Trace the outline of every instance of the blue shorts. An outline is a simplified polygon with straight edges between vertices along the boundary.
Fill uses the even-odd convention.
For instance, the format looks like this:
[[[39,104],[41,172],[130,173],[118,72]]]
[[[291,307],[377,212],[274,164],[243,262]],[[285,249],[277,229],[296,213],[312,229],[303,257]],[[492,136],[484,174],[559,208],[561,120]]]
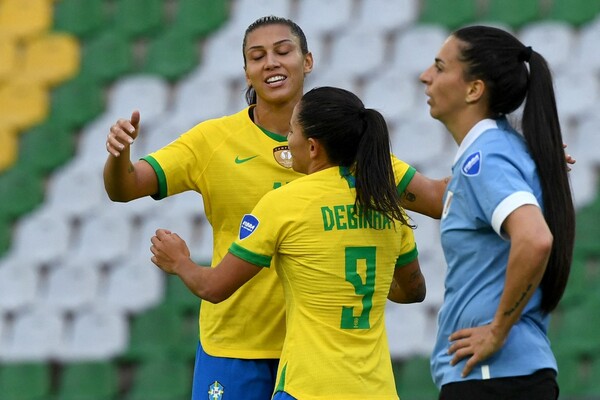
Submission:
[[[279,359],[242,359],[215,357],[206,354],[199,342],[197,349],[194,371],[192,390],[192,400],[235,400],[239,399],[250,400],[271,400],[275,386]]]

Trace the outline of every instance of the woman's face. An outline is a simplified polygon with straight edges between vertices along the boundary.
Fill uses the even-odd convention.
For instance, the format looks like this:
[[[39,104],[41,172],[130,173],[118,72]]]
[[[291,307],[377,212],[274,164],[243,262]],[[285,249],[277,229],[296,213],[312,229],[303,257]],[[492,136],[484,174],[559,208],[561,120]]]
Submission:
[[[467,105],[467,96],[469,89],[469,83],[464,80],[463,70],[464,65],[458,58],[460,52],[458,39],[450,35],[441,48],[436,58],[434,64],[421,74],[420,79],[426,86],[426,94],[429,98],[427,102],[430,107],[430,115],[434,118],[439,120],[446,125],[456,118]]]
[[[289,27],[283,24],[272,24],[259,27],[247,35],[244,52],[246,77],[247,83],[255,89],[258,99],[270,103],[283,103],[291,101],[296,101],[301,97],[303,92],[304,76],[312,70],[312,54],[302,55],[299,38],[293,35]]]
[[[310,157],[309,150],[310,144],[308,140],[304,135],[303,128],[299,125],[297,117],[300,105],[299,102],[294,108],[290,123],[290,130],[287,137],[289,149],[292,155],[292,167],[295,171],[306,174],[308,173],[308,166],[310,162]]]

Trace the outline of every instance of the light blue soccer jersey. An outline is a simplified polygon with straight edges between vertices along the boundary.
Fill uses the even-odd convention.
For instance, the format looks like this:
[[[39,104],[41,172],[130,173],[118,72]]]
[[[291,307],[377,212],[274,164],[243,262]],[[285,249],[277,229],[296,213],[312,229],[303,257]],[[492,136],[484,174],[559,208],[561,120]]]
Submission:
[[[449,363],[452,357],[447,352],[450,345],[448,338],[453,332],[464,328],[480,326],[491,322],[497,309],[503,289],[510,245],[501,227],[507,216],[520,206],[527,204],[542,205],[542,194],[538,174],[523,137],[512,129],[505,119],[494,120],[486,119],[475,125],[461,143],[452,168],[452,178],[444,196],[444,209],[441,222],[441,242],[448,267],[445,283],[445,294],[444,303],[438,315],[438,334],[431,361],[432,372],[435,383],[439,387],[447,383],[466,380],[528,375],[542,368],[557,368],[546,333],[550,317],[541,311],[541,289],[538,288],[526,306],[520,319],[512,328],[506,342],[500,351],[474,368],[466,378],[460,377],[467,358],[452,367]]]

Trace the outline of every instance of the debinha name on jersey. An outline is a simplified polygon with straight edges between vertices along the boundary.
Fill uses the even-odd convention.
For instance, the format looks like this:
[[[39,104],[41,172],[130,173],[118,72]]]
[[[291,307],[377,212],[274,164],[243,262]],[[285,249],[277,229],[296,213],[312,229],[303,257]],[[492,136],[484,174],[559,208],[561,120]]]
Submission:
[[[375,211],[363,212],[360,209],[357,214],[354,204],[349,205],[343,205],[327,206],[321,207],[321,211],[323,222],[324,231],[356,229],[391,229],[393,225],[391,221],[380,213]]]

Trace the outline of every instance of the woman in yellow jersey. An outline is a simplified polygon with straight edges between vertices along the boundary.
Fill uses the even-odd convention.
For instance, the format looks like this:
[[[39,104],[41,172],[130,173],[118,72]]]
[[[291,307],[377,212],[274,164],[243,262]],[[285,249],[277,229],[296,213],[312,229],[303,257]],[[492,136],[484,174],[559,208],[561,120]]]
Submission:
[[[243,41],[244,70],[248,86],[247,97],[250,106],[233,115],[200,123],[171,144],[137,161],[130,160],[130,147],[139,134],[140,113],[134,110],[130,119],[120,119],[109,130],[106,145],[109,155],[105,165],[104,180],[107,193],[113,201],[125,202],[147,196],[159,199],[190,190],[202,193],[207,220],[212,224],[214,245],[212,262],[215,266],[225,255],[231,242],[236,238],[240,221],[245,214],[249,213],[264,194],[301,176],[291,168],[286,137],[293,108],[302,96],[305,75],[312,71],[313,61],[304,33],[293,21],[269,15],[248,26]],[[204,303],[200,311],[200,335],[194,372],[193,399],[207,399],[207,391],[213,394],[212,400],[227,399],[261,400],[270,398],[285,331],[283,291],[275,273],[271,269],[264,272],[226,301],[218,304]],[[405,174],[397,177],[404,204],[407,209],[440,218],[442,206],[441,197],[445,186],[443,182],[429,180],[405,165]]]
[[[295,108],[288,137],[294,170],[307,175],[265,195],[251,212],[242,218],[238,236],[221,262],[214,268],[198,268],[190,258],[186,244],[177,234],[160,229],[152,239],[152,261],[166,272],[178,275],[197,296],[214,303],[225,301],[252,278],[267,273],[272,263],[283,285],[286,308],[286,334],[278,370],[274,399],[382,399],[397,399],[385,326],[384,311],[387,298],[397,302],[421,302],[425,296],[425,282],[420,270],[413,232],[402,209],[397,185],[407,166],[394,161],[390,155],[389,135],[385,121],[379,112],[366,108],[354,94],[342,89],[323,87],[309,91]]]

